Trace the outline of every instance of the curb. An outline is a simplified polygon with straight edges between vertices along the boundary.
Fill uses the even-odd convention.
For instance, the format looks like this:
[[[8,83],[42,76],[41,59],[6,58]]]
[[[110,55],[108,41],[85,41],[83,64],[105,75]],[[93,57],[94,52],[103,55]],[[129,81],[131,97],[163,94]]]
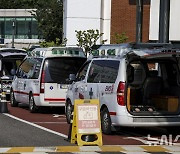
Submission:
[[[180,146],[156,146],[134,145],[112,145],[106,145],[104,146],[64,146],[46,147],[12,147],[0,148],[0,153],[19,153],[34,152],[38,153],[39,152],[67,152],[71,153],[84,152],[120,152],[124,153],[131,152],[138,152],[136,153],[149,152],[153,153],[162,152],[173,153],[180,152]]]

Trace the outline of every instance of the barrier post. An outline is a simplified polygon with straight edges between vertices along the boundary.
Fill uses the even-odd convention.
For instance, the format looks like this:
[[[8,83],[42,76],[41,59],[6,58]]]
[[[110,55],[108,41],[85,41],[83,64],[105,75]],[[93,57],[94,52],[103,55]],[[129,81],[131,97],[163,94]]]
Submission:
[[[6,94],[7,93],[3,92],[1,94],[1,100],[0,104],[1,108],[0,106],[0,112],[3,113],[8,113],[8,109],[7,105]]]

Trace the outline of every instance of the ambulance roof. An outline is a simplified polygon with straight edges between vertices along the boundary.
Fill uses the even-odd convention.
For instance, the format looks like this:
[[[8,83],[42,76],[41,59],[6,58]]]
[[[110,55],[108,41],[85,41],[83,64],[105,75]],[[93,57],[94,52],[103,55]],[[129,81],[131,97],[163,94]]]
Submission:
[[[127,55],[127,54],[131,55],[129,54],[140,56],[147,56],[156,54],[160,54],[163,56],[167,55],[167,53],[170,54],[175,53],[179,53],[180,51],[180,46],[174,46],[173,44],[167,43],[125,43],[123,44],[115,44],[103,45],[99,45],[95,46],[92,52],[93,57],[101,57],[105,56],[110,57],[114,57],[118,58],[119,57],[123,57]]]
[[[82,57],[86,58],[86,57],[82,49],[77,47],[49,47],[47,48],[36,48],[28,54],[30,55],[28,56],[39,57]]]

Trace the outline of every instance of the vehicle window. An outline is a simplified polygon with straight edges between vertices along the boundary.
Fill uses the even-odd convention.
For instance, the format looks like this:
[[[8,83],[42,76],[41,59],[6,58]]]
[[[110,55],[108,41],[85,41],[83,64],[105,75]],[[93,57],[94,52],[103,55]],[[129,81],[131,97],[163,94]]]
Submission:
[[[145,79],[147,74],[146,75],[145,67],[142,63],[141,61],[135,61],[131,63],[131,65],[134,69],[134,71],[133,75],[134,75],[133,79],[133,83],[131,84],[138,85],[139,85],[143,83]],[[148,64],[150,65],[148,67],[150,71],[152,68],[152,64]]]
[[[88,79],[87,82],[92,83],[114,83],[116,79],[118,73],[119,65],[119,61],[111,60],[94,60],[92,64],[88,75]]]
[[[50,58],[46,59],[44,64],[45,78],[45,82],[48,83],[58,83],[63,84],[67,83],[67,80],[69,76],[69,74],[76,74],[79,69],[85,61],[86,59],[87,58],[75,57],[58,57],[56,58]]]
[[[158,68],[160,70],[159,63],[155,62],[149,62],[151,63],[147,63],[148,68],[147,72],[148,70],[148,75],[151,76],[160,76],[160,72],[159,73]]]
[[[14,69],[16,70],[20,63],[21,63],[22,59],[21,60],[17,59],[7,59],[9,58],[5,59],[5,57],[2,61],[2,71],[0,72],[0,76],[5,76],[3,75],[8,76],[13,76],[11,74],[11,70]]]
[[[34,60],[33,58],[31,62],[34,63],[33,67],[30,71],[30,73],[29,78],[34,79],[38,79],[40,71],[40,68],[42,63],[42,59],[40,58],[35,58]]]
[[[169,85],[177,85],[178,79],[178,73],[179,75],[178,70],[178,68],[176,64],[175,63],[171,63],[169,62],[165,64],[167,75],[167,80]]]
[[[23,78],[27,78],[28,74],[28,73],[31,69],[33,66],[33,65],[34,64],[30,63],[30,59],[29,58],[25,60],[20,66],[18,72],[18,77]]]
[[[27,58],[20,66],[18,71],[18,75],[17,75],[18,77],[31,79],[33,78],[35,78],[33,79],[38,78],[40,65],[42,60],[37,58],[33,59],[35,58]],[[39,66],[38,70],[37,68],[36,70],[37,66]]]
[[[78,73],[77,78],[78,81],[84,80],[88,69],[88,67],[90,63],[90,61],[88,62],[82,67]]]
[[[40,71],[41,63],[41,61],[37,61],[36,66],[35,64],[33,69],[34,71],[32,77],[34,79],[38,79]]]

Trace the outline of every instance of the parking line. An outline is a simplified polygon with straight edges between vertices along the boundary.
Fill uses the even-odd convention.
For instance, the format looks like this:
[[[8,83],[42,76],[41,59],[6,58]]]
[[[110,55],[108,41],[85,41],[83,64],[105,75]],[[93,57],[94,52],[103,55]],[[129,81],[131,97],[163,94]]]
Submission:
[[[21,119],[7,113],[2,113],[5,115],[14,119],[22,122],[30,125],[38,128],[46,131],[57,135],[65,138],[68,138],[68,136],[64,134],[60,133],[57,132],[46,128],[38,125],[34,123],[29,122],[25,120]]]

